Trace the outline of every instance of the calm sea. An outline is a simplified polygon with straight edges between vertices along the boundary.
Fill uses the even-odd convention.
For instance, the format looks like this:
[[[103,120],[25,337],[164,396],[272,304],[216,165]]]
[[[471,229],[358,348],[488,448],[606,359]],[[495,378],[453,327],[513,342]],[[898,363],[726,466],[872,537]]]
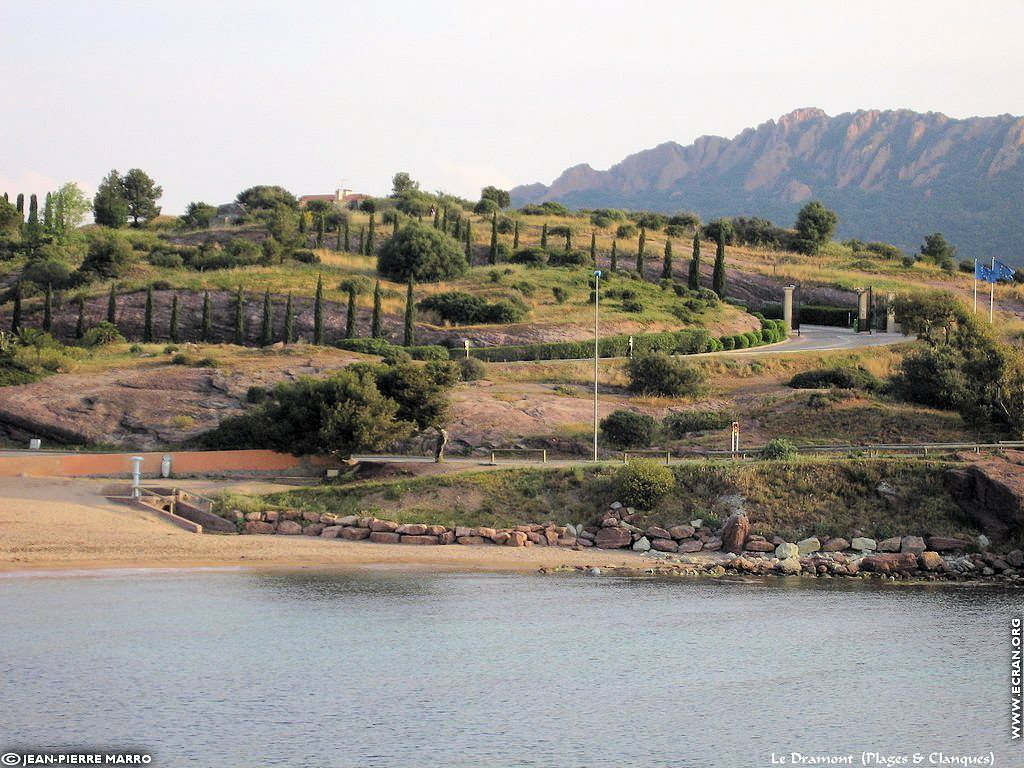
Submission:
[[[749,583],[566,576],[436,574],[409,571],[266,573],[242,571],[178,571],[0,577],[0,748],[145,749],[156,766],[361,766],[457,767],[466,766],[700,766],[769,766],[775,755],[894,754],[995,754],[997,766],[1024,766],[1024,747],[1009,740],[1009,618],[1022,610],[1022,594],[985,588],[874,587],[837,581]]]

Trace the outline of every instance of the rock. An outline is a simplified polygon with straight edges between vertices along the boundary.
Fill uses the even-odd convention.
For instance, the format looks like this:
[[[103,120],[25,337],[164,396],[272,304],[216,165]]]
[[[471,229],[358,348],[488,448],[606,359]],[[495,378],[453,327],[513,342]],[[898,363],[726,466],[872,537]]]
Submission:
[[[556,545],[559,537],[558,533],[552,529],[547,529],[543,533],[544,538],[547,545],[552,546]]]
[[[565,531],[567,535],[573,537],[577,537],[582,530],[582,526],[576,526],[573,524],[567,524],[565,527]]]
[[[426,533],[429,535],[438,536],[444,534],[448,530],[445,526],[441,525],[433,524],[435,525],[428,525]]]
[[[500,545],[504,545],[508,541],[510,537],[510,533],[505,531],[497,531],[494,536],[490,537],[493,543]]]
[[[340,533],[340,537],[349,540],[360,540],[367,539],[371,533],[370,527],[344,527]]]
[[[657,551],[666,552],[676,552],[678,549],[678,544],[670,538],[657,538],[652,540],[651,541],[651,548]]]
[[[898,493],[896,488],[887,480],[884,480],[880,482],[876,488],[876,492],[888,502],[892,502],[896,500]]]
[[[790,556],[785,558],[781,558],[775,567],[779,572],[788,575],[795,575],[800,573],[802,568],[800,561],[796,556]],[[793,544],[787,545],[796,548]],[[779,546],[787,546],[785,544]]]
[[[369,529],[371,524],[375,518],[371,517],[358,517],[356,522],[352,523],[353,527],[365,528]]]
[[[263,513],[258,511],[250,512],[245,514],[245,520],[251,522],[258,522],[263,521],[264,517]]]
[[[1005,560],[1011,566],[1015,568],[1020,568],[1024,567],[1024,550],[1016,549],[1007,554]]]
[[[438,545],[438,537],[424,534],[409,534],[400,536],[400,544],[417,545]]]
[[[427,533],[428,527],[423,524],[404,524],[397,527],[396,532],[405,535],[421,536]]]
[[[749,533],[750,525],[748,517],[739,511],[730,515],[723,528],[721,537],[722,541],[722,548],[735,554],[741,553]]]
[[[542,545],[546,546],[546,538],[540,533],[535,531],[531,531],[526,534],[528,541],[534,544]]]
[[[528,539],[526,533],[515,529],[514,531],[510,532],[508,540],[506,542],[506,546],[521,547],[525,546]]]
[[[454,531],[450,530],[444,530],[443,532],[437,535],[438,543],[440,545],[450,545],[454,543],[456,539]]]
[[[651,544],[648,538],[645,536],[638,539],[632,546],[632,550],[640,552],[645,552],[651,550]]]
[[[369,538],[373,543],[388,544],[397,544],[401,542],[401,535],[395,532],[389,531],[371,531]]]
[[[898,571],[916,569],[918,564],[917,556],[911,553],[887,553],[883,554],[865,556],[860,562],[860,570],[886,574]]]
[[[270,523],[261,521],[247,521],[244,526],[244,534],[274,534],[274,525]]]
[[[577,545],[585,548],[594,546],[593,540],[589,539],[581,538],[577,538]]]
[[[938,552],[951,551],[964,551],[970,546],[971,542],[953,537],[931,536],[927,540],[928,549]]]
[[[303,535],[312,536],[319,536],[324,529],[324,525],[320,523],[313,523],[302,529]]]
[[[296,520],[285,520],[278,523],[277,530],[277,534],[290,535],[296,535],[301,534],[302,530],[301,526]]]
[[[616,501],[611,504],[610,507],[611,510],[617,510],[622,509],[623,506],[621,502]]]
[[[596,546],[603,549],[611,549],[622,548],[631,545],[632,541],[632,537],[629,531],[618,527],[608,527],[601,529],[596,538]]]
[[[263,518],[266,522],[275,523],[279,520],[279,512],[275,510],[269,510],[264,513]]]
[[[679,542],[677,551],[681,553],[691,553],[699,551],[706,546],[703,542],[697,539],[689,538],[691,539],[685,539]]]
[[[782,543],[777,546],[775,550],[775,555],[781,560],[796,558],[799,556],[799,549],[795,543]]]
[[[323,523],[326,526],[332,526],[337,524],[337,520],[338,516],[334,513],[328,513],[324,513],[319,516],[319,522]]]
[[[482,537],[486,538],[490,538],[494,536],[496,532],[494,528],[482,527],[477,529],[476,535]]]
[[[691,525],[678,525],[670,528],[668,531],[670,537],[678,540],[690,538],[694,535],[696,528]]]
[[[313,511],[307,511],[302,512],[302,519],[308,522],[315,523],[319,522],[320,513]]]
[[[337,518],[336,523],[342,526],[356,526],[359,520],[358,516],[354,515],[350,515],[346,516]]]
[[[797,543],[798,550],[801,555],[804,555],[819,551],[821,548],[821,544],[819,539],[815,537],[810,537],[798,542]]]
[[[985,550],[990,546],[991,542],[989,538],[985,534],[981,534],[976,537],[976,542],[979,549]]]
[[[396,522],[385,520],[373,520],[369,527],[372,532],[396,532],[399,526]]]
[[[842,537],[836,537],[829,540],[822,548],[823,551],[832,553],[845,551],[850,548],[850,542]]]
[[[602,527],[614,527],[619,526],[621,521],[617,518],[613,517],[605,518],[601,523]]]
[[[325,526],[319,535],[323,538],[338,538],[343,527],[339,525]]]
[[[712,537],[703,542],[703,551],[718,551],[722,549],[723,545],[722,539],[718,537]]]
[[[555,545],[562,547],[575,547],[577,542],[577,538],[572,536],[561,536],[556,540]]]
[[[456,537],[459,538],[476,536],[477,534],[476,529],[464,526],[456,526],[454,532]]]
[[[884,552],[895,553],[900,551],[902,540],[900,537],[892,537],[881,540],[878,544],[877,551]]]
[[[699,518],[690,521],[689,524],[692,528],[697,529],[701,528],[703,526],[704,520]]]
[[[655,526],[652,526],[646,529],[646,536],[651,539],[668,539],[673,537],[668,530],[664,528]]]
[[[931,572],[937,571],[943,566],[944,562],[942,556],[933,551],[923,551],[917,555],[919,566],[924,570]]]
[[[855,536],[851,542],[851,547],[853,550],[864,551],[874,551],[878,548],[875,539],[859,536]]]
[[[463,536],[456,539],[457,543],[461,545],[481,545],[485,544],[485,539],[480,536]]]
[[[909,552],[915,554],[922,554],[927,548],[923,538],[918,536],[904,536],[901,541],[900,552]]]
[[[775,548],[771,543],[765,540],[748,540],[745,545],[746,551],[753,552],[772,552]]]
[[[968,517],[988,534],[1003,537],[1014,531],[1024,530],[1024,455],[1018,451],[1006,451],[1000,456],[979,457],[966,469],[955,468],[946,471],[943,478],[946,487]]]

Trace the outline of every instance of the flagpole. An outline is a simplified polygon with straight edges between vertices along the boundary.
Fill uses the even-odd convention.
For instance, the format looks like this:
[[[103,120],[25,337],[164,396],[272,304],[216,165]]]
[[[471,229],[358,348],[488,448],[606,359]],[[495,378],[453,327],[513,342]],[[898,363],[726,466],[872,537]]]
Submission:
[[[992,277],[990,297],[990,302],[989,323],[993,325],[994,315],[994,302],[995,270],[995,259],[993,255],[992,260]]]
[[[976,315],[978,310],[978,306],[977,283],[977,269],[978,261],[975,257],[974,284],[974,312]]]

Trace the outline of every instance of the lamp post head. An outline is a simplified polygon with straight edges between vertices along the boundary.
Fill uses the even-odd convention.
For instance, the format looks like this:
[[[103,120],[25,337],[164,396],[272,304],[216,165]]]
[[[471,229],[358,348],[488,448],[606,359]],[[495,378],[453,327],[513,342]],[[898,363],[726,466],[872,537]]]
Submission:
[[[597,278],[603,277],[602,276],[602,271],[600,270],[595,270],[593,274]]]

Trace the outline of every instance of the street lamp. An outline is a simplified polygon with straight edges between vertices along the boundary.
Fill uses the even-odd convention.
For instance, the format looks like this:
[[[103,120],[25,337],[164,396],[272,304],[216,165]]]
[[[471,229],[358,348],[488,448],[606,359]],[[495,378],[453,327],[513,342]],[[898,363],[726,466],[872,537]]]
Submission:
[[[598,380],[599,340],[599,293],[600,279],[602,275],[601,270],[595,270],[593,274],[595,278],[594,288],[595,306],[595,331],[594,354],[594,462],[599,461],[598,450],[598,432],[599,428],[598,403]]]

